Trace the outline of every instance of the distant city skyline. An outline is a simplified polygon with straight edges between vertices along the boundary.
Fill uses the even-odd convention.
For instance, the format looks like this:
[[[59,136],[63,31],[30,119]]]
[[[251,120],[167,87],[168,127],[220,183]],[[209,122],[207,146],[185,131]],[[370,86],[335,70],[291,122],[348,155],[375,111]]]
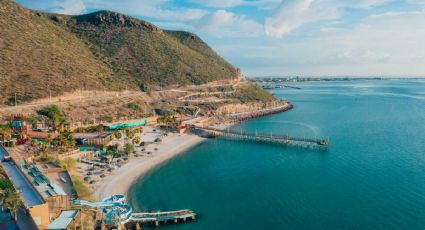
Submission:
[[[164,29],[184,30],[196,33],[221,55],[230,62],[241,69],[243,74],[249,76],[411,76],[416,77],[425,76],[425,46],[423,41],[425,37],[425,0],[214,0],[118,0],[16,0],[19,4],[32,9],[48,12],[76,15],[104,9],[118,12],[149,21]]]

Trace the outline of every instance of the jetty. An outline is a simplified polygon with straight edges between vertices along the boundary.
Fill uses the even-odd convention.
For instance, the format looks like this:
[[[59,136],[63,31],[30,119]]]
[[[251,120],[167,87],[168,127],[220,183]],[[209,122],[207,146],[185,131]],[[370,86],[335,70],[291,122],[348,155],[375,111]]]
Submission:
[[[220,129],[209,127],[203,127],[191,126],[190,128],[191,132],[208,137],[223,137],[223,138],[240,140],[260,142],[267,143],[271,143],[304,147],[316,147],[327,148],[330,144],[329,140],[325,139],[308,138],[292,137],[288,135],[265,134],[259,133],[253,133],[241,131],[240,132],[232,130],[226,129]]]
[[[293,105],[291,103],[287,102],[283,102],[273,107],[259,110],[242,112],[236,113],[232,113],[227,115],[229,119],[233,121],[238,122],[268,115],[284,112],[293,109]]]

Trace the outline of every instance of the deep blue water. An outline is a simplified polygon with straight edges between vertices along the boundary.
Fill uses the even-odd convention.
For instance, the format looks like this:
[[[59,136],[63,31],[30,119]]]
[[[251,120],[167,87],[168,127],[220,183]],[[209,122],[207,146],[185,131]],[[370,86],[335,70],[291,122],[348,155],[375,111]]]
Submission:
[[[211,230],[224,229],[392,229],[425,229],[425,80],[388,80],[380,81],[326,82],[295,84],[303,90],[281,89],[273,91],[277,97],[289,99],[296,107],[288,112],[260,118],[237,125],[234,129],[299,136],[330,138],[331,145],[328,151],[293,148],[245,142],[238,142],[219,139],[209,140],[156,169],[134,185],[130,193],[132,203],[142,209],[164,210],[189,208],[199,213],[199,219],[193,223],[166,226],[162,229],[190,230],[195,229]]]

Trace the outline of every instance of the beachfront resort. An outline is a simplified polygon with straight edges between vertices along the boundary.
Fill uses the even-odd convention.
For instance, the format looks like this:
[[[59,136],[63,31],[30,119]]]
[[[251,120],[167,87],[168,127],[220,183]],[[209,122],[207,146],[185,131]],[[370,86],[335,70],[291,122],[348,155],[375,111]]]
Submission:
[[[177,223],[196,219],[196,214],[186,209],[170,212],[145,211],[136,212],[127,204],[124,195],[133,181],[146,171],[184,149],[198,142],[201,138],[185,134],[186,130],[185,124],[177,123],[176,118],[170,115],[148,117],[136,120],[119,121],[85,126],[72,127],[66,123],[57,106],[50,106],[41,111],[39,118],[36,122],[21,114],[10,117],[8,122],[2,125],[0,135],[1,139],[0,156],[3,176],[1,189],[5,192],[3,206],[7,208],[20,228],[31,229],[93,229],[97,227],[106,228],[128,225],[135,228],[144,225],[157,225],[169,222]],[[14,197],[17,203],[14,207],[8,205],[9,199]]]
[[[134,182],[148,171],[201,142],[207,137],[216,137],[218,128],[224,129],[235,122],[255,117],[285,111],[292,108],[292,104],[282,101],[269,106],[247,107],[231,112],[222,113],[227,117],[211,115],[213,113],[201,113],[199,107],[177,107],[172,111],[157,111],[151,115],[134,119],[120,117],[94,120],[86,123],[71,122],[56,105],[48,105],[38,110],[36,114],[28,115],[20,113],[6,117],[0,127],[0,155],[2,170],[1,189],[4,193],[3,207],[6,212],[3,223],[16,224],[23,229],[94,229],[123,228],[134,229],[146,226],[158,226],[163,224],[178,223],[196,220],[196,212],[181,207],[177,210],[135,210],[127,203],[126,194]],[[200,100],[195,92],[189,97],[182,97],[181,100]],[[282,139],[282,144],[289,140]],[[273,136],[272,141],[279,140]],[[174,111],[186,111],[179,113]]]

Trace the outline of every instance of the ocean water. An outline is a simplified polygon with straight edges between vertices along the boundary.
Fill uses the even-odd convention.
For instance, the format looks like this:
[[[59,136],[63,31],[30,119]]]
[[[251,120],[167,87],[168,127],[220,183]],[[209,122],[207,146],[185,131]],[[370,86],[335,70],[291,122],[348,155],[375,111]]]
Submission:
[[[330,139],[331,145],[328,151],[322,151],[216,139],[207,141],[152,171],[133,186],[130,192],[131,203],[139,209],[171,210],[189,208],[200,214],[197,221],[184,224],[168,225],[160,229],[186,230],[199,229],[205,230],[230,229],[357,229],[425,229],[425,80],[387,80],[379,81],[323,82],[293,84],[303,89],[280,89],[272,91],[278,98],[286,98],[294,104],[295,108],[288,112],[251,120],[235,126],[235,130],[293,135],[303,137],[322,137]]]

